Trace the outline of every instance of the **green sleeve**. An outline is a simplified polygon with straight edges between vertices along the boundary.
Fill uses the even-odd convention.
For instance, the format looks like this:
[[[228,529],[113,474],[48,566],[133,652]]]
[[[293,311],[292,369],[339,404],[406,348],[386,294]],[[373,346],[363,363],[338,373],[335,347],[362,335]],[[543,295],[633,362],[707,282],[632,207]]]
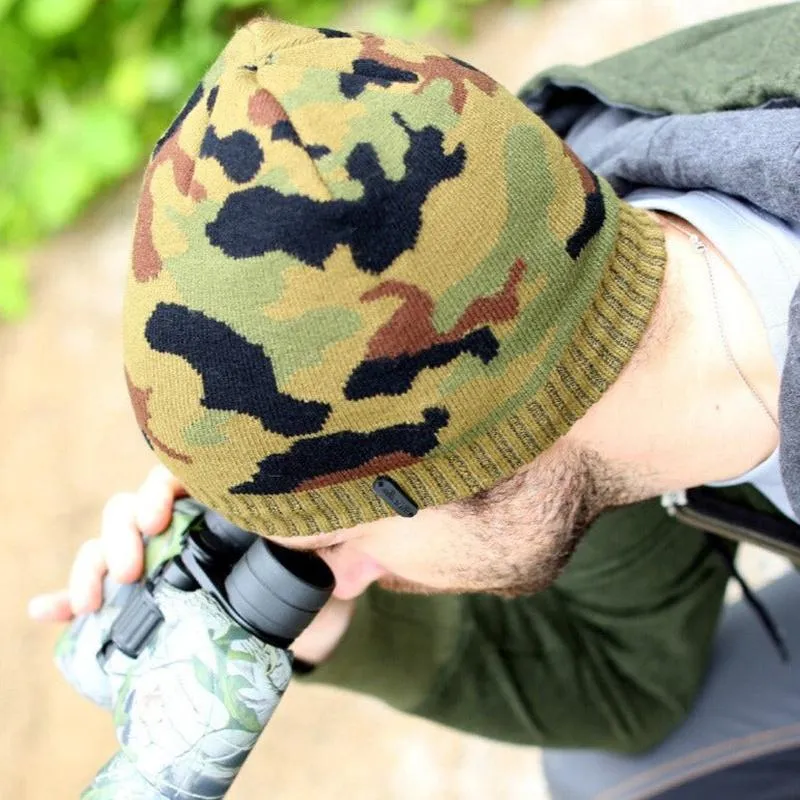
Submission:
[[[636,753],[657,743],[686,715],[703,677],[728,578],[722,559],[710,548],[704,535],[667,517],[657,499],[606,512],[593,525],[564,574],[551,589],[512,601],[481,595],[427,596],[395,595],[373,587],[359,602],[352,625],[332,657],[306,678],[377,696],[400,710],[490,738],[531,745],[593,747]],[[750,486],[719,491],[735,501],[763,506],[763,497]]]

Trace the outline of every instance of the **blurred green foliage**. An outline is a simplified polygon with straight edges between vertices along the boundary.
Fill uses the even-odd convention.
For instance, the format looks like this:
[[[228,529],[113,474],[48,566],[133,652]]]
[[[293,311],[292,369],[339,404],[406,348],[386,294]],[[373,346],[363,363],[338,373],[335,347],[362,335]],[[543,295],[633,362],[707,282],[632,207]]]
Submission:
[[[237,25],[260,12],[311,26],[331,24],[351,0],[269,0],[259,3],[243,0],[0,0],[0,273],[0,319],[18,319],[26,310],[26,253],[33,244],[75,219],[91,198],[145,162],[149,150]],[[360,6],[361,28],[410,37],[442,29],[458,36],[468,35],[474,10],[488,0],[378,0]]]

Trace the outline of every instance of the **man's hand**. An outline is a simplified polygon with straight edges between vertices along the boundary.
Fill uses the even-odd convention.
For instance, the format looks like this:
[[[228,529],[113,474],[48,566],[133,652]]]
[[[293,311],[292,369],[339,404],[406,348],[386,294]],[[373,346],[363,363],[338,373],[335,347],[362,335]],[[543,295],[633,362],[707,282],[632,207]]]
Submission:
[[[116,583],[133,583],[141,577],[144,566],[143,536],[154,536],[164,531],[170,523],[174,500],[187,494],[185,489],[165,467],[159,465],[152,470],[136,493],[119,493],[110,498],[103,511],[100,536],[82,543],[72,566],[67,589],[31,598],[28,609],[30,617],[39,621],[69,621],[75,616],[98,610],[102,603],[102,584],[107,572]]]
[[[137,492],[116,494],[109,499],[103,511],[100,537],[83,542],[74,561],[66,590],[32,597],[28,609],[30,617],[37,621],[66,622],[77,616],[98,610],[101,606],[103,581],[106,574],[119,584],[136,582],[141,576],[144,566],[143,536],[152,537],[165,531],[169,525],[175,499],[186,495],[186,490],[166,468],[160,465],[151,471]],[[291,648],[300,659],[310,664],[318,664],[331,654],[347,629],[353,613],[355,601],[332,598]]]

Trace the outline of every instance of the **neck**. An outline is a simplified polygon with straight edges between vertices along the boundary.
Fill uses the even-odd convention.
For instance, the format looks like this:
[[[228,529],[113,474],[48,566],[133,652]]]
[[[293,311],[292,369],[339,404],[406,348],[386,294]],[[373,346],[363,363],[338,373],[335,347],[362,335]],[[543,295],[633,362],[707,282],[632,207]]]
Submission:
[[[660,215],[667,242],[673,318],[681,320],[668,359],[682,375],[673,381],[671,395],[684,390],[697,407],[690,432],[697,445],[690,459],[684,459],[683,469],[688,476],[703,469],[702,482],[735,477],[751,469],[770,455],[778,444],[779,432],[775,424],[778,417],[779,376],[774,362],[766,329],[755,301],[740,276],[714,245],[683,220],[679,220],[680,229],[674,227],[668,215]],[[690,242],[687,233],[697,235],[707,248],[707,258]],[[706,455],[697,451],[702,446],[709,448]]]
[[[733,356],[744,376],[776,420],[778,412],[779,377],[758,308],[738,275],[711,243],[704,239],[712,265],[716,295],[715,304],[706,260],[684,233],[697,233],[686,221],[678,220],[682,232],[669,224],[668,215],[655,214],[665,233],[668,258],[663,288],[654,319],[643,346],[602,400],[572,428],[578,438],[588,437],[595,448],[619,461],[635,465],[648,479],[654,493],[737,477],[766,459],[777,447],[779,434],[774,423],[732,363],[720,332],[720,320]]]

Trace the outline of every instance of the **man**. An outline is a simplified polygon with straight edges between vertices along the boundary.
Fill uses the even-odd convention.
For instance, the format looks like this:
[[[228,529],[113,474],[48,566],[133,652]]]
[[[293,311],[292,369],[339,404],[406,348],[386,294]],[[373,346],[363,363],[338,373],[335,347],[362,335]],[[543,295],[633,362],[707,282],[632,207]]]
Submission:
[[[69,592],[37,599],[34,616],[60,620],[99,606],[101,574],[132,581],[141,572],[141,536],[164,529],[173,497],[186,490],[237,523],[291,547],[316,550],[336,574],[335,598],[294,646],[309,678],[377,695],[403,710],[497,739],[555,747],[587,747],[635,753],[655,746],[686,717],[705,673],[729,572],[721,552],[732,552],[666,514],[658,497],[673,490],[717,484],[713,496],[786,522],[796,519],[800,484],[792,482],[791,417],[795,349],[786,354],[789,303],[800,276],[797,233],[773,212],[782,205],[781,183],[719,171],[723,183],[708,181],[709,158],[663,163],[653,157],[654,122],[676,136],[670,159],[686,141],[708,143],[701,128],[681,129],[685,113],[758,106],[791,97],[791,78],[738,85],[720,100],[719,81],[694,102],[679,83],[655,121],[643,97],[595,95],[559,75],[522,95],[583,156],[601,164],[625,202],[535,115],[483,73],[434,51],[363,34],[306,30],[259,19],[237,34],[157,147],[142,190],[125,311],[126,372],[139,427],[162,462],[135,497],[122,495],[108,503],[101,537],[85,544],[73,567]],[[790,9],[781,17],[748,15],[689,38],[705,47],[728,29],[745,40],[764,24],[783,32],[799,18]],[[728,190],[729,179],[750,204],[698,187]],[[682,191],[631,192],[639,184]],[[655,179],[674,173],[697,184]]]

